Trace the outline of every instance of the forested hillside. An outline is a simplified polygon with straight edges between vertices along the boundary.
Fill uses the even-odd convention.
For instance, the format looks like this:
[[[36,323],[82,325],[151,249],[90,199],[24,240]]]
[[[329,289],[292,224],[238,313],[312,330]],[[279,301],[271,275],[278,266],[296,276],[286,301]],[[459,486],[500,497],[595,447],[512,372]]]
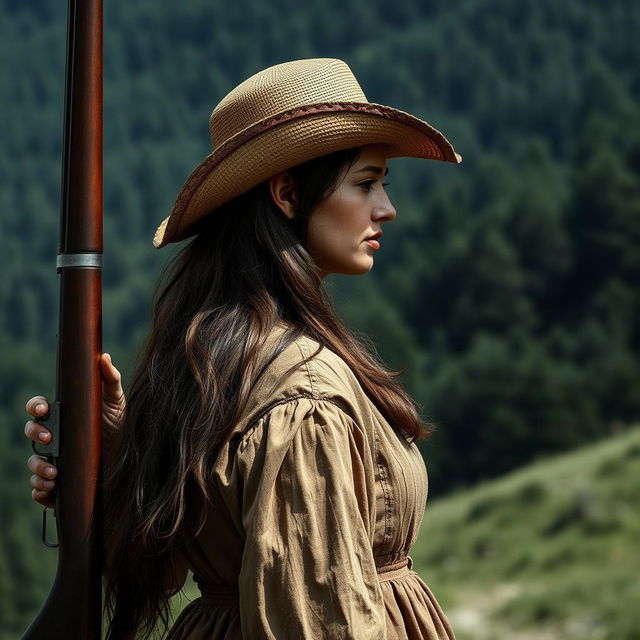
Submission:
[[[184,3],[112,0],[105,3],[105,254],[104,345],[127,373],[148,322],[148,307],[155,277],[173,249],[153,250],[150,239],[190,170],[209,152],[208,115],[219,99],[240,80],[270,64],[301,57],[338,56],[348,61],[371,101],[394,106],[422,117],[444,132],[465,159],[459,167],[408,159],[390,161],[389,191],[400,215],[388,228],[372,274],[359,278],[334,277],[327,285],[350,325],[371,337],[388,365],[403,369],[407,387],[439,429],[423,447],[430,470],[432,496],[511,470],[537,457],[609,435],[640,417],[640,243],[640,4],[631,0],[591,1],[413,0],[391,3],[380,0],[241,1],[194,0]],[[57,238],[66,15],[65,2],[1,0],[0,49],[5,71],[0,80],[3,133],[0,154],[0,253],[4,258],[4,276],[0,281],[0,455],[2,526],[0,530],[0,638],[16,637],[48,588],[36,565],[46,554],[36,546],[39,511],[30,503],[24,462],[30,450],[21,434],[26,397],[52,391],[58,282],[54,266]],[[51,575],[50,557],[42,573]]]

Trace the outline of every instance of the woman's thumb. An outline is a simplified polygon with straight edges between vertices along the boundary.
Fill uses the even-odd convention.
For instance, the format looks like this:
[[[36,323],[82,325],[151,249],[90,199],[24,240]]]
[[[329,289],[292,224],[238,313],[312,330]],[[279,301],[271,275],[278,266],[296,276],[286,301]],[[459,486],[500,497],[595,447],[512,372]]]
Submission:
[[[104,353],[101,358],[100,365],[103,382],[109,387],[115,390],[119,389],[121,384],[121,375],[118,369],[113,364],[110,354]]]

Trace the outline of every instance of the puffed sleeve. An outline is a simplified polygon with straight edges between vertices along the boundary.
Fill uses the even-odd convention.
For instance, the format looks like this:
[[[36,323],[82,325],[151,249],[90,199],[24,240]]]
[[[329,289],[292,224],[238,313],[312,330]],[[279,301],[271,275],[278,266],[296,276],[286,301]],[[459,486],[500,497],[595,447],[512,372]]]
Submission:
[[[253,640],[334,639],[382,640],[386,637],[384,606],[372,550],[373,525],[375,521],[374,464],[372,448],[366,434],[352,418],[331,401],[311,398],[297,398],[277,405],[245,434],[237,450],[237,470],[243,482],[242,517],[246,538],[239,579],[242,636]]]

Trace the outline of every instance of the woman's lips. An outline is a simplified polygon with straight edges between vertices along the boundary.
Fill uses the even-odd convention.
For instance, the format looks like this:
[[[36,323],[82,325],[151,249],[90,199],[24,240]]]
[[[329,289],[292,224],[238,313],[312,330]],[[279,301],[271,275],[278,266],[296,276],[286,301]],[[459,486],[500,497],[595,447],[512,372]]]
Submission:
[[[380,242],[379,244],[378,240],[372,239],[368,239],[370,240],[366,240],[365,242],[374,249],[379,249],[380,247]]]

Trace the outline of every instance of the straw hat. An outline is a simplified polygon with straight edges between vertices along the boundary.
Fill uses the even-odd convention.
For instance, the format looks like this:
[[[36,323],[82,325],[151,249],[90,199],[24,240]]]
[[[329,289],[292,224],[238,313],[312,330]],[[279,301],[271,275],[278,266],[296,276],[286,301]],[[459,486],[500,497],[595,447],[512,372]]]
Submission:
[[[405,156],[426,158],[457,163],[461,158],[442,134],[427,123],[409,114],[387,106],[369,103],[348,65],[337,59],[321,58],[292,61],[270,67],[252,76],[233,89],[214,109],[210,118],[210,133],[214,149],[191,174],[182,188],[170,214],[156,231],[153,243],[156,248],[184,239],[193,233],[192,224],[221,205],[276,174],[311,159],[343,149],[371,144],[388,144],[389,157]]]

